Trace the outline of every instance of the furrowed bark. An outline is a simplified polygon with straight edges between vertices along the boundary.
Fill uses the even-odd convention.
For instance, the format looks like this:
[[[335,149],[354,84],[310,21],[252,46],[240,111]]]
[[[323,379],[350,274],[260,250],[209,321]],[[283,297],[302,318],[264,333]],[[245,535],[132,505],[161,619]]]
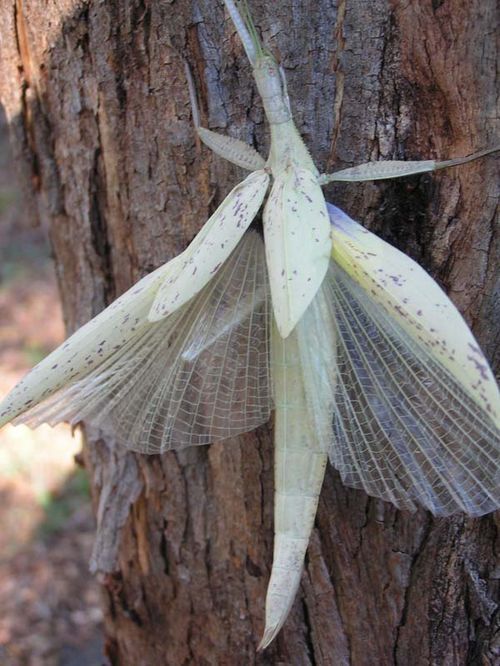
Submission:
[[[498,659],[498,579],[494,570],[498,536],[494,518],[437,520],[422,511],[412,515],[343,487],[334,470],[328,469],[299,596],[279,639],[262,655],[254,652],[263,627],[265,593],[272,557],[273,464],[270,429],[264,427],[237,440],[176,454],[148,457],[127,453],[89,429],[86,455],[99,522],[92,567],[102,577],[109,659],[117,665],[204,664],[428,664],[494,664]],[[217,0],[170,2],[155,0],[68,0],[50,4],[37,0],[4,0],[0,7],[0,96],[7,113],[26,189],[33,200],[37,216],[50,232],[68,330],[75,330],[138,279],[183,249],[225,194],[241,177],[241,171],[202,148],[192,125],[183,61],[189,61],[201,100],[202,124],[268,150],[268,131],[242,47]],[[467,154],[493,144],[498,128],[495,71],[495,3],[491,0],[397,2],[253,0],[250,5],[265,43],[282,58],[296,122],[320,170],[327,172],[372,159],[438,159]],[[495,273],[500,259],[493,157],[445,172],[386,183],[328,186],[327,198],[418,260],[445,286],[498,370],[499,296]]]

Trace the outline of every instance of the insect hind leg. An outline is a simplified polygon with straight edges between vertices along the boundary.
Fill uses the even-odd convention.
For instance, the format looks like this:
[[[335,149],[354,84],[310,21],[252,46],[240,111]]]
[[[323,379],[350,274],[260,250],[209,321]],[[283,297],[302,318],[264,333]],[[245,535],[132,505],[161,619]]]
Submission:
[[[442,161],[429,160],[415,161],[394,160],[385,161],[369,162],[335,172],[331,174],[322,174],[319,178],[319,183],[322,185],[332,182],[344,181],[347,182],[355,182],[397,178],[407,176],[434,171],[467,163],[492,153],[500,150],[500,145],[484,150],[462,158],[458,158]]]

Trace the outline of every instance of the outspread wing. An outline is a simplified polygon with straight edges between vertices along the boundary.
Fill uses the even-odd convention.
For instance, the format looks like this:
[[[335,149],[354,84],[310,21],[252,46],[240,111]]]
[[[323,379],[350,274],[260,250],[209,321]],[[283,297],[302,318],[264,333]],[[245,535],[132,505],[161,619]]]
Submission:
[[[388,312],[398,322],[408,335],[426,348],[431,356],[444,365],[455,379],[479,406],[486,412],[486,416],[495,420],[498,426],[500,415],[500,397],[493,374],[477,342],[459,312],[444,292],[422,267],[403,253],[363,227],[337,208],[328,205],[332,225],[333,247],[333,258],[365,292],[368,297]]]
[[[495,415],[500,404],[495,384],[490,385],[490,369],[481,355],[481,370],[474,361],[480,353],[477,343],[451,302],[426,273],[407,257],[365,230],[342,227],[336,218],[334,222],[334,258],[329,273],[314,305],[335,327],[333,349],[323,354],[323,362],[334,368],[333,435],[329,457],[347,485],[363,489],[369,494],[391,501],[398,507],[413,509],[418,502],[440,516],[460,511],[479,516],[500,506],[500,435]]]
[[[80,328],[61,345],[33,368],[9,393],[0,404],[0,427],[56,393],[64,387],[86,376],[108,359],[119,357],[123,351],[141,332],[157,290],[167,275],[174,271],[177,259],[175,258],[142,279],[95,317]]]
[[[157,321],[170,315],[196,295],[213,277],[222,266],[243,236],[260,208],[269,184],[269,175],[261,169],[250,174],[229,193],[184,252],[175,258],[176,270],[169,273],[159,288],[149,314],[150,321]]]
[[[269,372],[269,339],[270,301],[263,243],[256,232],[248,232],[221,269],[199,294],[169,317],[153,323],[147,321],[147,302],[135,335],[116,353],[82,379],[60,390],[50,398],[18,418],[16,422],[36,426],[43,422],[51,423],[86,420],[110,432],[128,448],[146,453],[157,453],[176,448],[209,443],[251,430],[268,420],[272,406]]]

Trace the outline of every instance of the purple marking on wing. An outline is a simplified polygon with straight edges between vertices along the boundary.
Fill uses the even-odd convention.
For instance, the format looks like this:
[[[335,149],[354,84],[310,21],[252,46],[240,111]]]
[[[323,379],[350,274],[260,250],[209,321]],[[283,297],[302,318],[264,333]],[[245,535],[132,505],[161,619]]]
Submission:
[[[353,239],[356,239],[356,231],[366,231],[360,224],[351,218],[343,211],[330,203],[326,202],[328,212],[331,224],[345,234]]]

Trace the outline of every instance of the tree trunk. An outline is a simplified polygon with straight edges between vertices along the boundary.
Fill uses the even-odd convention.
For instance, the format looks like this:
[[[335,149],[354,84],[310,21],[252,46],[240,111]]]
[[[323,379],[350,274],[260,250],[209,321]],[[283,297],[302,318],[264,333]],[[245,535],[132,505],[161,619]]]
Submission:
[[[493,517],[434,519],[425,510],[412,514],[344,487],[333,469],[328,470],[299,595],[281,636],[261,655],[255,651],[263,627],[264,599],[272,559],[273,458],[270,426],[223,443],[150,457],[125,452],[89,428],[85,457],[92,481],[99,526],[91,567],[102,576],[109,661],[118,665],[247,664],[457,665],[498,663],[498,577],[494,559],[498,536]],[[203,125],[252,143],[265,155],[269,133],[246,57],[219,0],[66,0],[51,4],[37,0],[3,0],[0,9],[0,90],[26,186],[52,242],[68,331],[75,330],[138,279],[182,250],[242,173],[200,145],[193,130],[184,63],[189,62],[199,92]],[[266,45],[282,59],[296,122],[321,172],[373,159],[446,157],[464,155],[492,144],[498,130],[495,91],[495,0],[332,1],[250,0],[251,9]],[[419,261],[441,282],[472,326],[488,357],[499,367],[498,283],[494,272],[500,259],[499,229],[495,224],[494,160],[489,158],[451,171],[386,183],[329,186],[326,197]]]

